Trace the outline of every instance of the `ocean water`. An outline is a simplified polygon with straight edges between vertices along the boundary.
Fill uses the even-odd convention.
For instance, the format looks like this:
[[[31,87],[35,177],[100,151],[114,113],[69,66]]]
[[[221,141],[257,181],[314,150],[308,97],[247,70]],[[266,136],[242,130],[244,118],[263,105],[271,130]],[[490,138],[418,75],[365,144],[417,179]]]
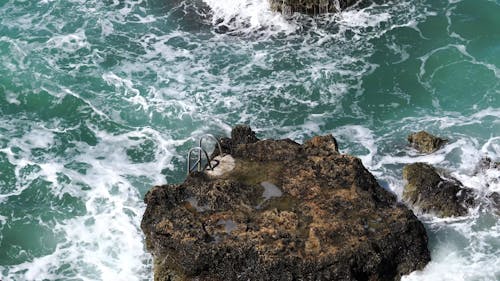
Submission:
[[[474,170],[483,156],[500,162],[500,0],[369,0],[339,14],[314,17],[295,15],[286,18],[270,11],[266,0],[65,0],[0,0],[0,280],[152,280],[152,257],[146,252],[139,224],[145,207],[142,198],[151,185],[180,182],[184,179],[186,152],[201,134],[229,135],[231,126],[240,123],[250,124],[261,138],[290,138],[299,142],[318,134],[332,134],[338,139],[342,152],[358,155],[382,185],[400,197],[404,183],[401,177],[403,164],[423,161],[448,170],[466,185],[476,190],[482,205],[461,218],[441,219],[428,215],[418,214],[428,230],[432,260],[424,270],[405,276],[404,281],[481,281],[500,280],[500,219],[488,205],[487,195],[500,190],[500,170]],[[450,139],[445,148],[431,155],[421,155],[407,146],[406,134],[423,129]]]

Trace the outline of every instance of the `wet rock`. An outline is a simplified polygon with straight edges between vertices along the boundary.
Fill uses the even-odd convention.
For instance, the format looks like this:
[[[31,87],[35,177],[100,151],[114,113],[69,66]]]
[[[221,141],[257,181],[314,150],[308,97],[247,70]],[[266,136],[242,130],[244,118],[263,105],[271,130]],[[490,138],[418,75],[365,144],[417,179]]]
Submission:
[[[340,0],[336,1],[326,0],[269,0],[270,4],[272,10],[286,14],[290,15],[296,12],[301,13],[313,15],[338,12],[358,2],[357,0]]]
[[[240,145],[245,145],[257,142],[259,140],[256,136],[255,132],[253,132],[249,126],[245,125],[237,125],[232,129],[231,134],[231,138],[224,137],[219,140],[223,154],[235,154],[235,149]],[[211,156],[213,157],[219,154],[217,153]]]
[[[492,160],[492,159],[488,157],[483,157],[480,161],[476,167],[473,175],[479,176],[478,175],[487,177],[488,181],[489,181],[487,185],[493,184],[498,184],[500,181],[500,162],[496,162]],[[500,216],[500,194],[497,192],[492,192],[486,196],[488,206],[496,212]]]
[[[236,125],[232,130],[231,135],[232,145],[235,146],[241,144],[248,144],[257,142],[259,140],[256,136],[256,135],[249,126],[245,125]]]
[[[491,159],[492,158],[487,157],[483,157],[476,166],[474,173],[475,174],[477,174],[481,172],[484,172],[485,170],[492,169],[500,170],[500,162],[496,162]]]
[[[311,140],[307,140],[304,144],[304,148],[305,152],[309,155],[322,155],[326,156],[332,153],[339,153],[338,145],[335,139],[332,135],[327,135],[325,136],[314,136]]]
[[[411,204],[425,213],[434,213],[440,217],[462,216],[467,214],[468,208],[477,205],[475,201],[473,191],[465,187],[457,179],[448,179],[442,178],[434,167],[428,164],[422,163],[416,163],[407,165],[403,168],[403,179],[407,181],[403,194],[403,199]]]
[[[240,158],[251,161],[275,161],[290,160],[296,158],[301,148],[300,144],[288,139],[283,140],[263,140],[255,143],[245,144],[240,144],[235,146],[233,150],[233,155]]]
[[[500,195],[498,192],[494,192],[487,196],[487,197],[489,200],[490,205],[497,215],[500,215]]]
[[[425,153],[431,153],[436,151],[442,147],[447,141],[447,140],[437,137],[425,131],[421,131],[414,133],[410,134],[407,138],[411,145],[420,152]]]
[[[423,268],[430,259],[425,229],[410,210],[397,202],[394,195],[382,188],[356,157],[340,154],[335,139],[331,136],[316,137],[301,145],[290,140],[256,140],[256,136],[247,130],[244,134],[232,134],[231,143],[234,153],[235,167],[230,171],[215,178],[202,173],[191,173],[182,184],[153,187],[145,196],[146,209],[141,226],[146,236],[148,250],[155,256],[155,280],[399,280],[401,275]]]

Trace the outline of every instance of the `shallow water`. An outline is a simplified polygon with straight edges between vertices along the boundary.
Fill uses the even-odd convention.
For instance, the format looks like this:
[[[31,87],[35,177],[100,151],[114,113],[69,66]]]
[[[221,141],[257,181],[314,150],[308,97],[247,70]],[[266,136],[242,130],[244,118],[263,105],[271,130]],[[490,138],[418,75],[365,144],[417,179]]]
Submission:
[[[332,134],[338,139],[341,151],[359,156],[382,185],[400,196],[403,185],[401,171],[404,164],[423,161],[448,169],[466,185],[477,190],[483,201],[492,191],[500,191],[500,174],[492,169],[473,174],[476,164],[484,155],[500,162],[500,0],[465,0],[379,1],[337,14],[313,18],[296,15],[287,19],[269,11],[266,0],[206,1],[115,0],[111,1],[51,0],[34,1],[0,0],[0,273],[3,280],[151,280],[151,257],[145,251],[139,226],[144,207],[142,197],[153,184],[174,183],[183,180],[186,152],[201,134],[228,135],[232,124],[249,123],[262,138],[290,138],[299,142],[316,134]],[[471,210],[470,216],[454,220],[441,220],[431,216],[421,216],[428,230],[433,261],[422,271],[406,276],[403,280],[500,280],[500,219],[487,209]],[[406,134],[422,128],[451,140],[446,147],[430,156],[418,154],[406,145]]]

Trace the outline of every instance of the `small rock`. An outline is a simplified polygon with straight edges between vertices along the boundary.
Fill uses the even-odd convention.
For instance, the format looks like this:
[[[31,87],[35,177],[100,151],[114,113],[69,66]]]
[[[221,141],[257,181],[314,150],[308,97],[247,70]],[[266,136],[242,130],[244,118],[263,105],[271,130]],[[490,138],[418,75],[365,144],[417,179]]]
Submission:
[[[410,134],[407,138],[411,145],[420,152],[425,153],[431,153],[436,151],[442,147],[447,141],[447,140],[435,136],[425,131],[421,131],[414,133]]]
[[[257,142],[259,140],[256,136],[255,134],[249,126],[245,125],[237,125],[232,129],[231,134],[232,145],[235,146],[241,144],[248,144]]]
[[[476,205],[472,190],[463,186],[458,180],[450,179],[445,179],[441,177],[433,166],[423,163],[416,163],[407,165],[403,169],[403,179],[407,181],[406,185],[403,192],[403,199],[419,209],[425,213],[434,213],[440,217],[462,216],[467,214],[468,208]]]

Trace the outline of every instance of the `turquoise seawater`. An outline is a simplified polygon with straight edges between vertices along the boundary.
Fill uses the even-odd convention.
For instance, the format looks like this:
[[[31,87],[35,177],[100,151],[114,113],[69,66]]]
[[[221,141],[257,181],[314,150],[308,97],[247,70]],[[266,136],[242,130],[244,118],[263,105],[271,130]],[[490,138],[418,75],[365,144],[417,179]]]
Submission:
[[[228,135],[232,126],[239,123],[251,124],[261,138],[290,138],[299,142],[316,134],[332,134],[338,139],[342,152],[357,155],[383,186],[400,196],[404,185],[401,175],[404,164],[421,161],[450,170],[451,174],[476,191],[483,205],[465,217],[445,220],[419,214],[429,233],[432,261],[424,270],[404,277],[405,281],[442,280],[491,281],[500,280],[500,220],[487,205],[487,196],[494,191],[500,192],[500,170],[489,169],[473,172],[476,165],[484,155],[500,162],[500,0],[433,0],[369,1],[339,14],[314,17],[296,15],[286,18],[270,11],[266,0],[39,0],[0,0],[0,280],[152,280],[152,257],[146,252],[139,224],[145,207],[141,198],[152,185],[181,182],[185,174],[186,152],[202,134]],[[406,145],[406,134],[423,129],[451,140],[445,148],[431,155],[420,155]]]

